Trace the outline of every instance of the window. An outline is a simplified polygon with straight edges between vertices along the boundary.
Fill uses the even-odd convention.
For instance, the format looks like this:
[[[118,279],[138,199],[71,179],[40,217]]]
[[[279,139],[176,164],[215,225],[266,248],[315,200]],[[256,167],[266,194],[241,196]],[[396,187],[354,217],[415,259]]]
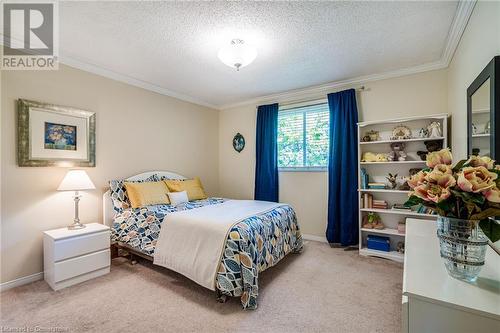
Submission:
[[[278,167],[285,169],[289,168],[292,169],[298,168],[303,169],[322,169],[326,168],[328,164],[329,146],[329,114],[328,103],[323,103],[284,109],[280,109],[278,116]]]

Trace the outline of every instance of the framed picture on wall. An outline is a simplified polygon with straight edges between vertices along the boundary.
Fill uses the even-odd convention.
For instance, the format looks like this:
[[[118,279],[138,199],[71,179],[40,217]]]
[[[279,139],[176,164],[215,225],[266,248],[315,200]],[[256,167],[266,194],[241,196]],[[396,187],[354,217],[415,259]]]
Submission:
[[[95,167],[95,131],[96,121],[94,112],[33,101],[18,99],[18,107],[17,141],[18,145],[18,165],[25,167],[45,167],[49,166],[72,167]]]

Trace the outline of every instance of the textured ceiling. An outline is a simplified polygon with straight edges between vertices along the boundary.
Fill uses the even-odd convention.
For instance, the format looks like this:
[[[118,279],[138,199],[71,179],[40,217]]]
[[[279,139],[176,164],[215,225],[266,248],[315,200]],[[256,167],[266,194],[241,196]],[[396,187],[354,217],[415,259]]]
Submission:
[[[440,2],[132,2],[60,2],[60,52],[62,57],[144,82],[180,96],[187,96],[210,105],[221,106],[275,93],[341,80],[421,65],[438,61],[442,56],[457,7],[457,2]],[[237,72],[219,61],[217,53],[221,46],[234,38],[241,38],[257,47],[258,55],[255,62]]]

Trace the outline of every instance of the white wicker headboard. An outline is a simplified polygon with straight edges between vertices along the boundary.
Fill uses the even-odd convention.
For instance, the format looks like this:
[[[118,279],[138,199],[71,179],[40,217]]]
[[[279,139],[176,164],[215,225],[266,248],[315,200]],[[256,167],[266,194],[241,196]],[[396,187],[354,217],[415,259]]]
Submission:
[[[113,204],[110,196],[110,192],[108,189],[103,195],[103,224],[111,227],[113,223],[114,212],[113,208]],[[133,181],[143,180],[146,179],[156,173],[159,177],[164,177],[170,179],[187,179],[184,176],[174,173],[166,171],[149,171],[151,172],[146,172],[139,174],[126,178],[126,180]]]

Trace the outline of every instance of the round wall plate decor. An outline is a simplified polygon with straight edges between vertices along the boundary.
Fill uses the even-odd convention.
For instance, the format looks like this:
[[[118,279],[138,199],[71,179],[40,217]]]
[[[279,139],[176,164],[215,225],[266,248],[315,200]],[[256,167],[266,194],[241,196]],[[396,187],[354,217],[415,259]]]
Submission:
[[[237,133],[234,137],[232,142],[233,144],[233,148],[239,153],[244,149],[245,145],[245,140],[243,136],[239,133]]]

